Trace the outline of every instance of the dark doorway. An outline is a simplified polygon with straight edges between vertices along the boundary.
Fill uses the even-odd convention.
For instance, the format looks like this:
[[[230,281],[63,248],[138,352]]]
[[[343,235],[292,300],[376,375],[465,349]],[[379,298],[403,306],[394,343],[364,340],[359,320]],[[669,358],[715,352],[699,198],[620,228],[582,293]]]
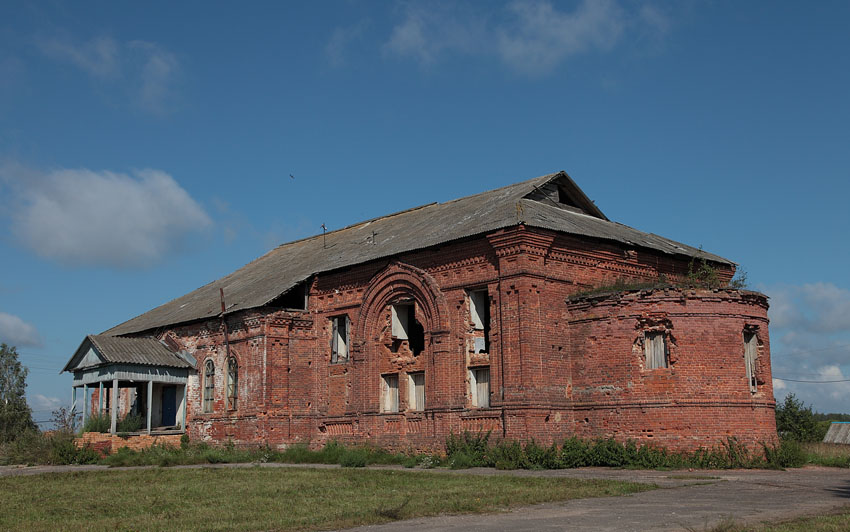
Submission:
[[[172,386],[163,386],[162,391],[162,418],[161,422],[162,426],[176,426],[176,386],[170,385]]]

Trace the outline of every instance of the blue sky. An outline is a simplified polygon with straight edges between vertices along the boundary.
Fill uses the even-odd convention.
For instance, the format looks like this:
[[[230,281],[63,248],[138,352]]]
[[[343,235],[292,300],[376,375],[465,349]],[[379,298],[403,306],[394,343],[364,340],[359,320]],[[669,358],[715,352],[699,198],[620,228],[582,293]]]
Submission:
[[[509,2],[152,3],[4,2],[0,13],[0,340],[17,345],[30,372],[28,397],[39,421],[70,398],[70,376],[58,372],[86,334],[99,332],[228,273],[280,243],[361,220],[433,201],[443,201],[564,169],[611,219],[712,251],[740,263],[753,287],[771,295],[771,343],[777,398],[792,391],[819,410],[850,412],[850,382],[807,384],[786,379],[825,381],[850,379],[850,297],[847,199],[850,194],[850,2],[670,2],[521,0]]]

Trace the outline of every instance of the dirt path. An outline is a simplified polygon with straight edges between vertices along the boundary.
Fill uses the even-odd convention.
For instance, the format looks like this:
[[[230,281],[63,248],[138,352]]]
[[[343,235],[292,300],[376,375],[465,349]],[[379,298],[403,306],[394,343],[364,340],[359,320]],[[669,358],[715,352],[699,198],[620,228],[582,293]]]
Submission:
[[[829,511],[835,508],[850,505],[850,470],[830,468],[809,467],[790,471],[739,470],[727,471],[641,471],[588,468],[571,470],[502,472],[490,469],[455,470],[429,470],[446,474],[456,474],[537,476],[575,478],[600,478],[655,483],[663,489],[621,497],[576,500],[525,507],[497,514],[448,516],[416,519],[354,529],[358,531],[391,532],[456,530],[466,532],[510,530],[521,531],[555,530],[629,531],[666,530],[707,530],[731,517],[738,523],[755,523]],[[108,468],[104,466],[46,466],[26,467],[2,466],[0,476],[9,476],[78,471],[97,471],[136,468]],[[272,464],[261,464],[261,467],[312,467],[333,468],[339,466]],[[176,467],[255,467],[255,464],[219,464]]]

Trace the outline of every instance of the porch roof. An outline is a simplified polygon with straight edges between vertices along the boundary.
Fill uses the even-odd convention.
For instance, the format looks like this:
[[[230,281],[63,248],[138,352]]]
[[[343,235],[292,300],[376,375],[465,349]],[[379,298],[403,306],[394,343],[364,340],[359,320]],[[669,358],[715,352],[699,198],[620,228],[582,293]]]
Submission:
[[[187,369],[193,367],[190,363],[167,345],[152,337],[135,338],[121,337],[106,335],[88,335],[65,366],[62,371],[75,372],[110,365],[132,365]]]

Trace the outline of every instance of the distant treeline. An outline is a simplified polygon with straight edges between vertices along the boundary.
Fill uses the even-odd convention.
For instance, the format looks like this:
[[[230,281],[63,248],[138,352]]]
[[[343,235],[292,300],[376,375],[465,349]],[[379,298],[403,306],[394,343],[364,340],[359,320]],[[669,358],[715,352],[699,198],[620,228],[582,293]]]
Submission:
[[[823,413],[813,412],[813,416],[816,421],[837,421],[850,422],[850,414],[836,413]]]

